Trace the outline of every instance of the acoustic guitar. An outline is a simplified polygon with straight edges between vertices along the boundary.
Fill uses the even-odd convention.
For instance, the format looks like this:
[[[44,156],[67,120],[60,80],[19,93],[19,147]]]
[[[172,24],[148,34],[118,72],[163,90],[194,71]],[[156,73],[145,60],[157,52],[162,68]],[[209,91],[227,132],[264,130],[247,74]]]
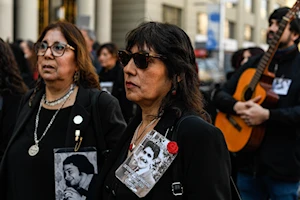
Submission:
[[[272,90],[272,84],[275,74],[269,71],[268,68],[275,53],[278,47],[280,39],[287,25],[294,19],[295,15],[299,8],[300,0],[297,0],[295,4],[283,18],[279,24],[279,28],[271,42],[268,49],[260,60],[257,68],[250,68],[245,70],[240,77],[233,97],[238,101],[247,101],[258,96],[261,96],[260,102],[256,102],[266,108],[271,108],[275,106],[279,98]],[[223,132],[229,151],[233,152],[246,151],[252,151],[258,148],[263,139],[265,131],[265,123],[255,126],[249,126],[237,115],[228,114],[218,111],[215,121],[215,126],[219,128]]]

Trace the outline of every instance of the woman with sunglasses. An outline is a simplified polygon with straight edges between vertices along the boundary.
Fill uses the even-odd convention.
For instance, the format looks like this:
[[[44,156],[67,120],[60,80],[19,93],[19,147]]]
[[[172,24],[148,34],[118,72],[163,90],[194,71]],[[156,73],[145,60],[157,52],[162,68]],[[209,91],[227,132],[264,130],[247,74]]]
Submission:
[[[230,184],[230,161],[228,151],[222,133],[209,122],[208,116],[203,109],[202,97],[199,89],[194,52],[189,38],[183,30],[174,25],[156,22],[146,22],[129,32],[126,39],[126,49],[119,52],[119,58],[124,67],[126,97],[140,106],[141,112],[136,115],[128,126],[116,147],[105,164],[101,178],[101,189],[98,198],[103,200],[124,199],[137,199],[141,198],[149,200],[161,199],[165,200],[178,199],[194,199],[227,200],[231,199]],[[126,163],[131,157],[145,145],[149,138],[158,143],[161,149],[156,164],[152,166],[156,182],[153,186],[128,167]],[[176,155],[175,160],[165,158],[170,154]],[[140,196],[145,189],[150,191],[144,196]],[[172,163],[168,166],[159,163]],[[145,158],[139,162],[146,162]],[[165,144],[169,140],[167,148]],[[153,156],[149,151],[149,157]]]
[[[97,152],[97,160],[96,167],[100,172],[105,159],[101,152],[113,148],[126,126],[117,99],[105,92],[100,93],[100,87],[98,77],[91,62],[85,41],[79,29],[71,23],[60,21],[46,27],[39,37],[35,45],[35,50],[38,57],[37,64],[39,78],[34,89],[29,91],[23,98],[21,102],[15,129],[4,156],[0,168],[0,180],[1,194],[0,199],[7,200],[27,199],[36,200],[47,200],[61,199],[66,185],[63,181],[62,159],[57,159],[54,155],[57,149],[64,152],[87,154],[87,148]],[[94,195],[89,191],[84,198]]]
[[[133,115],[133,103],[126,98],[124,83],[124,75],[123,68],[120,63],[118,59],[118,50],[117,46],[113,43],[105,43],[100,46],[97,52],[97,56],[102,68],[101,72],[99,73],[100,83],[102,90],[107,89],[112,95],[118,99],[125,121],[128,122]]]

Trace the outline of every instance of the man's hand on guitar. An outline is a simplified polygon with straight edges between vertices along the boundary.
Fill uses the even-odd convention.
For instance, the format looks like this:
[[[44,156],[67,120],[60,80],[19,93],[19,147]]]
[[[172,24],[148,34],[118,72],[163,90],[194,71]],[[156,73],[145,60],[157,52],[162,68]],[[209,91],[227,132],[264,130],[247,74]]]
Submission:
[[[236,102],[233,108],[236,113],[238,114],[238,112],[240,112],[249,108],[250,105],[251,107],[252,103],[256,103],[259,102],[260,98],[261,100],[261,96],[258,96],[245,102],[240,101]]]
[[[265,121],[269,119],[269,110],[264,108],[260,105],[251,100],[246,102],[245,101],[245,106],[248,108],[237,112],[238,115],[244,120],[247,125],[252,126],[261,124]]]

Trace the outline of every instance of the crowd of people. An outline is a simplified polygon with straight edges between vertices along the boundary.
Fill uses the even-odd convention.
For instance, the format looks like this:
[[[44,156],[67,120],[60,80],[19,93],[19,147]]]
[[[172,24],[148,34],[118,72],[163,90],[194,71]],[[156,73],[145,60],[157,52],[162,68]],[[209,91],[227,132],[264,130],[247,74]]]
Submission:
[[[113,42],[99,44],[92,30],[63,21],[54,22],[46,26],[36,41],[18,40],[10,44],[0,39],[0,182],[1,193],[0,199],[9,200],[28,199],[85,200],[101,199],[105,200],[122,199],[196,199],[229,200],[233,199],[252,200],[297,200],[300,175],[300,129],[298,125],[300,118],[300,82],[296,80],[299,75],[300,56],[298,47],[300,32],[300,19],[294,19],[284,27],[279,23],[290,10],[286,7],[275,9],[269,18],[269,26],[267,30],[267,43],[272,46],[281,30],[283,35],[278,39],[278,46],[266,66],[269,72],[261,75],[269,82],[258,82],[259,92],[251,91],[250,82],[246,86],[247,95],[238,100],[236,96],[247,73],[253,74],[266,54],[260,47],[254,47],[239,49],[232,55],[231,63],[234,70],[227,74],[227,81],[212,92],[208,102],[212,110],[207,110],[207,103],[199,88],[200,84],[193,46],[189,37],[180,27],[171,24],[151,21],[142,23],[127,33],[125,40],[125,49],[119,49]],[[222,128],[215,121],[217,113],[225,113],[230,126],[241,130],[240,120],[246,128],[264,126],[263,140],[255,150],[243,149],[237,152],[228,150],[228,141]],[[264,102],[269,95],[268,89],[277,99],[272,106]],[[68,156],[63,159],[56,157],[55,152],[69,152]],[[130,176],[130,182],[118,177],[126,177]],[[231,116],[237,117],[240,121],[236,122]],[[151,135],[155,129],[156,136]]]

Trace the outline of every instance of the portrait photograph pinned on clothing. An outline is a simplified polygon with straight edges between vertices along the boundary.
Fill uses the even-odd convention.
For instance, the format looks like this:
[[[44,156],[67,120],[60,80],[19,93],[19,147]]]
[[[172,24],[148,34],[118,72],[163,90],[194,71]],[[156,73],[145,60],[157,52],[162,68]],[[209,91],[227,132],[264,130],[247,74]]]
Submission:
[[[56,200],[81,200],[86,199],[88,193],[89,187],[95,174],[98,174],[97,157],[97,151],[93,148],[84,148],[79,152],[74,152],[72,148],[61,148],[59,149],[54,149],[54,156],[55,168],[54,166],[55,174],[55,186]]]
[[[132,152],[132,153],[116,171],[115,173],[117,178],[123,183],[140,198],[146,196],[151,189],[162,176],[171,164],[175,158],[177,152],[170,151],[168,147],[170,142],[167,138],[156,131],[152,130],[143,138],[141,143]]]

